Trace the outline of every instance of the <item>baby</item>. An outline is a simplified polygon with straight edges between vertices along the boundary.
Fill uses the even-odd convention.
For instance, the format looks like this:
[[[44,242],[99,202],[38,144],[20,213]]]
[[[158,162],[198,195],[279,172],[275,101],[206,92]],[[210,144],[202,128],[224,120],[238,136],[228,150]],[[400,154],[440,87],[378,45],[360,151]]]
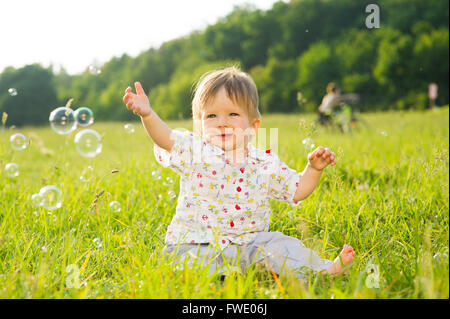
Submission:
[[[299,278],[303,278],[305,269],[337,275],[342,274],[345,267],[353,262],[354,249],[346,244],[334,262],[321,258],[313,251],[305,247],[300,240],[277,232],[268,232],[270,220],[269,198],[286,202],[294,207],[311,194],[317,185],[324,168],[329,165],[335,165],[336,156],[329,148],[319,147],[308,155],[308,164],[302,173],[298,173],[283,162],[270,150],[259,150],[249,142],[261,125],[261,116],[258,109],[258,95],[256,86],[250,76],[234,67],[209,72],[202,76],[196,86],[192,107],[195,132],[171,130],[151,108],[148,98],[139,82],[135,83],[136,94],[128,87],[123,98],[127,108],[140,116],[144,127],[154,143],[154,151],[157,161],[165,167],[169,167],[180,175],[180,192],[175,214],[167,230],[164,251],[178,258],[182,256],[189,259],[190,264],[200,261],[209,267],[209,271],[221,273],[229,261],[237,262],[242,270],[251,263],[263,261],[275,272],[279,274],[288,271],[294,272]]]

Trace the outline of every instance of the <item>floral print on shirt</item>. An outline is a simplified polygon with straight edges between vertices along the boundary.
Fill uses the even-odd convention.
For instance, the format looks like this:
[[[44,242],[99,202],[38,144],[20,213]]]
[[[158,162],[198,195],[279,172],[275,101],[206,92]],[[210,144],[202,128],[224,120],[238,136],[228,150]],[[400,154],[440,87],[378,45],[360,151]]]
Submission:
[[[253,239],[257,232],[268,231],[270,220],[270,211],[269,198],[277,199],[288,203],[292,206],[296,206],[299,202],[294,202],[294,196],[301,174],[290,168],[284,163],[270,150],[259,150],[249,143],[249,154],[241,165],[230,162],[222,149],[214,145],[202,141],[200,136],[192,132],[173,130],[172,137],[174,144],[170,152],[167,151],[154,144],[154,153],[157,160],[160,164],[171,169],[180,175],[180,190],[175,214],[168,228],[165,240],[166,244],[189,243],[210,243],[224,248],[231,243],[242,244],[248,243]]]

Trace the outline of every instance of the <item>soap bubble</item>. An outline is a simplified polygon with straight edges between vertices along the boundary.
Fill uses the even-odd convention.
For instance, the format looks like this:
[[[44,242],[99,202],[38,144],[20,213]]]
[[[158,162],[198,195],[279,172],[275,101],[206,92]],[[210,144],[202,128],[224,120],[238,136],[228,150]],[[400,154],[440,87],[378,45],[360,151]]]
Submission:
[[[153,171],[152,174],[153,179],[158,180],[160,180],[162,178],[160,173],[158,172],[160,171]]]
[[[101,248],[102,246],[102,240],[99,238],[95,238],[93,241],[94,245],[98,248]]]
[[[168,193],[169,198],[171,199],[175,199],[177,195],[176,194],[174,191],[170,190]]]
[[[94,130],[90,129],[86,129],[77,133],[74,140],[76,147],[77,151],[83,156],[88,157],[94,157],[100,153],[102,149],[101,137],[99,133]]]
[[[23,134],[19,133],[15,133],[17,134],[13,134],[10,138],[10,143],[12,148],[19,151],[25,149],[27,145],[26,144],[26,138]]]
[[[62,203],[62,194],[59,188],[53,185],[48,185],[40,189],[39,193],[42,198],[42,206],[47,210],[53,210],[61,207]]]
[[[88,166],[87,168],[83,170],[82,175],[80,177],[80,181],[84,182],[88,182],[93,176],[93,172],[94,170],[92,166]]]
[[[14,178],[18,176],[19,174],[19,166],[15,163],[9,163],[5,165],[5,171],[7,176],[11,178]]]
[[[9,87],[8,92],[11,96],[17,96],[17,94],[18,94],[16,89],[14,88],[10,88]]]
[[[90,65],[89,68],[89,72],[94,75],[98,75],[102,73],[100,72],[102,72],[100,68],[93,65]]]
[[[124,127],[126,132],[130,134],[133,133],[134,133],[134,125],[129,123],[127,124],[125,124]]]
[[[382,135],[386,137],[388,136],[387,132],[385,131],[381,131],[381,135]]]
[[[38,193],[34,194],[31,197],[32,204],[36,207],[38,207],[42,206],[42,200],[43,200],[42,196]]]
[[[86,107],[81,107],[74,111],[74,115],[77,123],[77,125],[84,127],[91,125],[94,121],[93,111]]]
[[[121,204],[117,201],[113,201],[109,203],[110,207],[113,212],[120,212],[121,210]]]
[[[311,150],[315,145],[312,139],[308,137],[308,138],[303,139],[302,143],[307,151]]]
[[[165,187],[169,187],[171,183],[172,184],[173,183],[173,179],[170,177],[166,177],[166,181],[164,182],[163,183],[163,184]]]
[[[73,110],[69,108],[65,107],[58,107],[50,113],[49,122],[50,120],[51,127],[55,132],[62,135],[70,133],[76,129],[77,124]]]

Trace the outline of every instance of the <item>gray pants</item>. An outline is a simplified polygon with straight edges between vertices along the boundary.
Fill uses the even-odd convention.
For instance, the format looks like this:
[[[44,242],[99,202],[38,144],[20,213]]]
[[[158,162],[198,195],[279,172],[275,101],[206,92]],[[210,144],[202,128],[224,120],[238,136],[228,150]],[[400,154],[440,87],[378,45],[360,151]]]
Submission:
[[[232,244],[221,251],[208,243],[202,244],[192,244],[166,245],[163,251],[167,258],[174,258],[174,263],[178,263],[178,267],[183,267],[186,258],[188,265],[191,269],[194,265],[202,267],[209,267],[208,273],[212,274],[217,271],[217,274],[222,274],[227,272],[227,270],[243,270],[252,263],[256,263],[261,261],[266,262],[275,273],[282,274],[287,271],[293,272],[299,278],[305,278],[305,270],[312,270],[317,272],[328,269],[334,262],[326,259],[321,259],[313,250],[306,248],[299,239],[285,235],[279,232],[259,232],[252,241],[245,245],[240,245]]]

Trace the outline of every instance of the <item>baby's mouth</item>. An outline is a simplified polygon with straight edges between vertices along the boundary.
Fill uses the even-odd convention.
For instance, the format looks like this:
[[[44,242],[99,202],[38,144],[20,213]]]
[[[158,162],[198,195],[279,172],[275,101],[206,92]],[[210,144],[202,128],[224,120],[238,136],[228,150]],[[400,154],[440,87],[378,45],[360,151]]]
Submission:
[[[233,134],[224,134],[226,133],[218,135],[218,137],[221,137],[222,139],[226,139],[233,136]]]

